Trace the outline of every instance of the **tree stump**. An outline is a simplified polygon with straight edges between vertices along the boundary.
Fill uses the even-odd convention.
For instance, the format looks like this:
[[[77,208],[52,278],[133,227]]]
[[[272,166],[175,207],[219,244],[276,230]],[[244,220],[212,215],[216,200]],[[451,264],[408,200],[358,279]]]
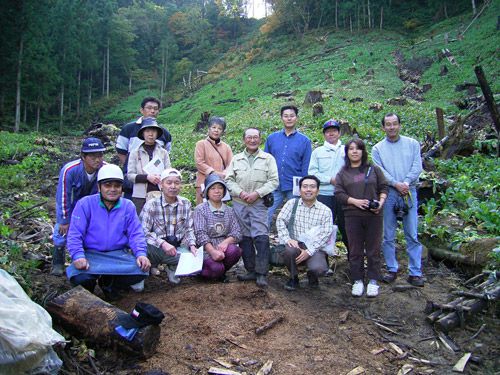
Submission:
[[[323,115],[324,113],[323,105],[319,102],[314,104],[312,109],[313,111],[313,117],[317,117]]]
[[[210,112],[206,111],[200,114],[200,121],[198,121],[195,127],[194,131],[196,132],[201,130],[207,127],[208,125],[208,121],[210,117]]]
[[[350,126],[349,122],[343,120],[339,120],[340,126],[340,131],[341,135],[347,135],[352,136],[353,134],[353,132]]]
[[[397,105],[402,106],[407,104],[407,99],[403,97],[396,97],[387,100],[387,104],[392,105]]]
[[[309,104],[310,105],[314,105],[314,104],[322,101],[322,91],[316,90],[310,90],[306,95],[304,102],[305,105]]]
[[[56,323],[76,335],[98,344],[109,347],[113,347],[117,349],[142,358],[150,358],[155,352],[160,336],[160,327],[156,325],[150,325],[140,329],[139,330],[132,341],[128,341],[115,332],[115,328],[119,325],[118,320],[121,317],[128,314],[120,309],[102,300],[82,287],[78,286],[55,298],[47,303],[46,308]]]

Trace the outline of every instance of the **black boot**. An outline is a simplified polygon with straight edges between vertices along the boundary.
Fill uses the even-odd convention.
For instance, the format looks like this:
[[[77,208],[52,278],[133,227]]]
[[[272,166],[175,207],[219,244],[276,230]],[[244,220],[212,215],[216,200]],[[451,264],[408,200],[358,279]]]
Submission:
[[[247,280],[255,280],[255,250],[252,237],[243,236],[238,246],[242,249],[242,254],[243,262],[248,274],[253,274],[251,279]],[[248,279],[242,280],[242,277],[247,275],[242,275],[237,277],[241,281],[245,281]]]
[[[269,236],[265,235],[261,235],[254,238],[255,247],[257,251],[255,266],[255,271],[257,275],[257,285],[262,287],[263,286],[267,286],[267,276],[269,269],[270,245],[269,240]]]
[[[64,272],[65,254],[65,248],[62,246],[55,246],[52,251],[52,268],[50,274],[56,276],[62,276]]]

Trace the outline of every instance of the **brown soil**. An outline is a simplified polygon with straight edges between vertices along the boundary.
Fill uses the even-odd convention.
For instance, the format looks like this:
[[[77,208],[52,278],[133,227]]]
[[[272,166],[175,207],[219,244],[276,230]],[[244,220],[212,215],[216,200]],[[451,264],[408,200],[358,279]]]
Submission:
[[[231,370],[253,375],[269,360],[273,361],[272,374],[346,374],[360,365],[369,374],[396,374],[404,365],[413,367],[413,373],[451,374],[453,366],[466,351],[481,358],[481,365],[469,362],[465,373],[487,373],[498,368],[498,339],[499,325],[493,308],[466,324],[465,329],[456,329],[449,335],[461,349],[455,354],[441,343],[431,325],[426,322],[424,310],[427,300],[443,303],[450,300],[449,292],[459,287],[462,280],[443,265],[436,267],[428,264],[425,271],[427,281],[425,287],[396,292],[388,285],[382,285],[378,298],[355,298],[350,295],[351,285],[347,276],[347,262],[339,258],[334,275],[322,278],[319,290],[309,289],[304,273],[300,289],[291,293],[282,288],[287,279],[283,269],[274,269],[270,277],[270,287],[261,290],[253,283],[243,283],[236,281],[235,273],[243,270],[232,270],[229,284],[204,282],[196,278],[185,278],[180,285],[174,286],[167,281],[165,274],[147,279],[145,292],[138,294],[131,292],[116,304],[125,311],[131,311],[137,301],[152,303],[165,313],[166,317],[161,325],[161,337],[156,355],[145,361],[125,361],[117,369],[116,360],[97,350],[97,359],[104,373],[137,373],[206,374],[211,367],[223,368],[216,360],[231,364]],[[260,335],[255,334],[255,329],[278,317],[284,320]],[[70,285],[66,281],[43,274],[44,287],[48,288],[52,280],[61,287]],[[485,322],[487,327],[477,339],[466,342]],[[388,342],[395,344],[406,353],[399,356]],[[432,361],[432,366],[416,362],[411,357]],[[401,273],[395,285],[408,285]],[[375,320],[395,332],[393,333],[376,325]],[[113,371],[104,371],[114,361]]]

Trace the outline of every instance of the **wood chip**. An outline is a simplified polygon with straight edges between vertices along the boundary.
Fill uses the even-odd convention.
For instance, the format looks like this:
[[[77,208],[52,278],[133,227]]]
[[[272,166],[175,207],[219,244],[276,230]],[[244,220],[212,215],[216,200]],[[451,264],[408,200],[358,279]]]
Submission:
[[[361,366],[358,366],[346,374],[347,375],[356,375],[365,373],[366,370]]]
[[[375,322],[373,323],[380,328],[381,328],[391,333],[398,335],[399,334],[395,331],[379,323]]]
[[[268,360],[259,370],[256,375],[267,375],[271,372],[272,368],[273,362],[272,360]]]
[[[220,375],[242,375],[242,373],[238,372],[223,368],[211,367],[210,367],[208,371],[209,374]]]
[[[464,372],[464,370],[471,356],[471,353],[465,353],[462,357],[455,365],[452,370],[455,372]]]
[[[453,352],[456,352],[460,350],[460,349],[447,335],[442,332],[438,331],[438,337],[445,347],[449,350]]]
[[[223,359],[213,359],[213,361],[226,368],[230,368],[233,367],[233,364],[228,362]]]
[[[405,353],[400,347],[395,344],[391,342],[389,342],[389,345],[391,348],[393,350],[399,355],[401,356],[405,354]]]
[[[227,341],[232,344],[239,347],[244,349],[248,349],[248,348],[245,344],[241,344],[231,339],[227,338],[226,339]]]
[[[347,320],[349,315],[349,311],[345,311],[343,312],[339,315],[340,323],[345,323]]]
[[[414,367],[412,365],[408,364],[404,364],[400,370],[398,371],[397,375],[405,375],[413,371]]]
[[[375,349],[371,350],[371,352],[370,353],[374,355],[377,355],[387,350],[384,348],[378,348],[380,349]]]

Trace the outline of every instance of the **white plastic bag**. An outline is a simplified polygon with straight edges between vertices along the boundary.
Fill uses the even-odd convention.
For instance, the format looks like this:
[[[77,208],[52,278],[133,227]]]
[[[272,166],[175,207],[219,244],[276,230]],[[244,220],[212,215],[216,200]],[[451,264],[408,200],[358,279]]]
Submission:
[[[64,337],[52,329],[52,320],[47,311],[31,300],[14,278],[5,271],[0,269],[0,374],[17,374],[35,369],[45,362],[53,364],[59,363],[59,368],[62,364],[53,351],[51,346],[65,341]],[[52,369],[46,368],[47,372],[52,373]]]
[[[309,249],[313,248],[313,242],[324,235],[321,231],[321,226],[316,226],[311,228],[306,232],[299,236],[298,241],[303,242],[306,246]],[[330,256],[337,256],[336,238],[336,234],[338,229],[337,225],[333,225],[333,230],[325,246],[318,250],[323,251]]]

